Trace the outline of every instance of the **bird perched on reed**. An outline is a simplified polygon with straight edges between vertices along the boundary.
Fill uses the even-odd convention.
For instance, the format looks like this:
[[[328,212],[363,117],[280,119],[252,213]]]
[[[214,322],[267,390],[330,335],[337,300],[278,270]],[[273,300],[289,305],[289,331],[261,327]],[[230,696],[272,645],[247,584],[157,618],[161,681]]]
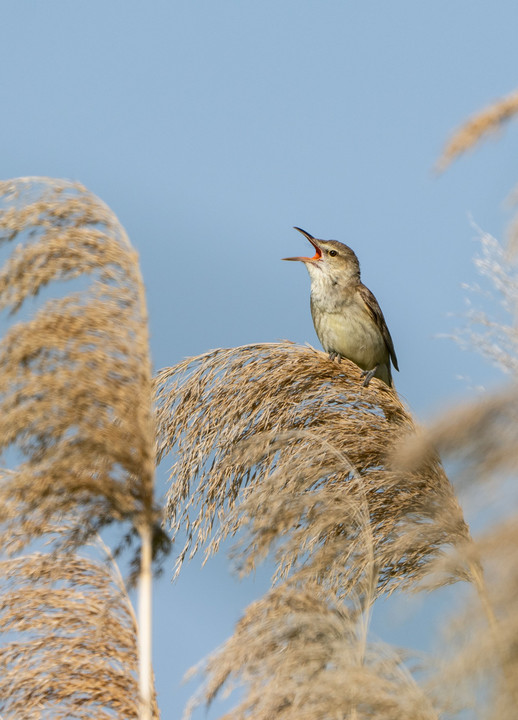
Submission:
[[[364,371],[364,386],[368,386],[372,377],[377,377],[393,388],[391,364],[398,370],[398,365],[392,339],[380,307],[374,295],[361,281],[359,260],[353,250],[343,243],[333,240],[316,239],[302,228],[294,227],[310,241],[316,252],[313,257],[290,257],[283,260],[300,261],[304,263],[309,273],[311,282],[311,311],[316,333],[324,349],[332,359],[348,358]]]

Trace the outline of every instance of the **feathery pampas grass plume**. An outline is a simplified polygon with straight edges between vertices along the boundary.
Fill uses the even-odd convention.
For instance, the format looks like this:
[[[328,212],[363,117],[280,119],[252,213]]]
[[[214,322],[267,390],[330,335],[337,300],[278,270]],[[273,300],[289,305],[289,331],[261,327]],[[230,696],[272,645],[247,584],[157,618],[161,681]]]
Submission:
[[[500,130],[503,124],[513,117],[518,111],[518,92],[515,91],[506,97],[492,104],[483,110],[477,113],[461,126],[453,135],[447,144],[437,164],[437,170],[442,171],[462,154],[471,149],[487,136]]]
[[[230,712],[222,716],[220,720],[245,720],[252,717],[256,720],[314,720],[318,718],[345,718],[353,720],[439,720],[439,713],[431,696],[427,696],[416,684],[406,667],[407,657],[381,643],[373,644],[366,643],[358,612],[339,604],[318,585],[309,582],[303,586],[281,585],[247,608],[232,637],[216,652],[189,674],[204,673],[205,683],[186,709],[184,719],[188,720],[196,707],[203,703],[210,704],[221,691],[229,695],[235,687],[242,689],[241,700]]]
[[[0,343],[0,451],[15,447],[22,459],[15,471],[4,475],[0,488],[0,519],[5,533],[16,532],[20,538],[20,518],[29,542],[48,521],[58,525],[62,517],[75,521],[60,542],[82,543],[101,526],[127,519],[134,530],[158,515],[153,505],[155,427],[152,412],[151,371],[144,290],[136,256],[120,223],[108,207],[78,183],[40,178],[24,178],[0,183],[0,238],[2,242],[20,240],[0,271],[0,308],[15,312],[50,283],[87,276],[90,281],[86,288],[46,302],[32,318],[11,327]]]
[[[474,256],[474,265],[481,279],[480,283],[463,285],[469,293],[465,326],[454,333],[451,337],[465,349],[474,349],[506,373],[517,376],[518,372],[518,333],[516,329],[516,318],[518,314],[518,265],[513,253],[508,251],[499,241],[488,233],[476,228],[481,250]],[[477,307],[481,296],[488,310]]]
[[[6,718],[67,718],[90,719],[137,718],[139,703],[137,676],[137,630],[135,617],[121,577],[105,548],[98,541],[92,543],[88,553],[57,554],[39,551],[13,558],[4,556],[0,561],[0,636],[2,640],[0,652],[0,715]],[[153,717],[159,718],[155,701]]]
[[[13,538],[9,551],[15,553],[45,533],[48,526],[67,528],[55,537],[56,551],[72,551],[89,540],[97,530],[118,521],[130,529],[122,545],[138,536],[141,546],[132,559],[139,572],[139,668],[141,720],[150,720],[152,713],[151,636],[151,573],[152,551],[167,551],[168,544],[160,527],[161,511],[154,505],[155,431],[145,295],[136,255],[120,223],[108,207],[78,183],[44,178],[22,178],[0,183],[0,241],[19,241],[0,271],[0,308],[15,313],[49,285],[59,293],[59,281],[75,281],[75,291],[46,301],[32,317],[11,327],[0,342],[0,451],[16,450],[17,468],[2,474],[0,486],[0,538]],[[27,696],[42,694],[26,683]],[[90,696],[94,686],[85,681],[83,692]]]
[[[467,567],[475,592],[470,595],[460,611],[446,626],[444,636],[443,673],[439,675],[439,685],[443,694],[465,706],[477,705],[481,710],[480,717],[514,720],[518,704],[518,575],[516,557],[518,542],[518,516],[516,498],[505,483],[518,470],[518,389],[514,385],[501,393],[450,411],[419,439],[414,439],[400,452],[400,462],[417,472],[421,463],[427,463],[431,452],[441,451],[441,455],[455,459],[456,474],[455,483],[467,498],[480,496],[507,499],[504,517],[500,511],[479,537],[430,564],[427,586],[433,589],[435,577],[458,577],[460,571]]]
[[[419,473],[405,473],[392,468],[388,461],[390,450],[404,437],[415,432],[414,423],[395,393],[379,381],[364,389],[358,368],[345,360],[339,367],[321,352],[287,343],[275,343],[212,351],[160,372],[157,377],[159,459],[174,452],[168,508],[173,534],[186,529],[187,540],[178,558],[177,572],[186,557],[191,557],[204,545],[207,555],[217,550],[222,539],[240,531],[240,570],[247,572],[272,551],[276,551],[277,579],[290,576],[304,582],[316,580],[343,596],[361,584],[366,594],[372,584],[378,592],[389,592],[398,587],[412,587],[422,577],[430,560],[448,546],[469,542],[469,534],[453,492],[437,458],[431,458]]]
[[[469,596],[463,605],[443,626],[441,644],[444,650],[436,679],[436,686],[452,706],[477,708],[476,717],[504,720],[515,720],[518,703],[518,575],[516,557],[516,549],[518,545],[518,517],[515,513],[506,520],[496,523],[478,538],[471,551],[484,569],[484,584],[481,592]],[[466,556],[458,558],[461,562],[466,562]]]
[[[518,467],[518,331],[516,323],[518,316],[518,275],[515,262],[506,259],[504,250],[494,238],[487,234],[482,234],[482,256],[475,258],[475,264],[480,274],[490,281],[503,309],[510,318],[508,322],[494,320],[485,312],[471,309],[468,315],[469,328],[463,333],[462,344],[471,346],[493,362],[511,377],[511,383],[501,389],[448,411],[431,427],[424,433],[407,438],[399,453],[399,460],[403,467],[415,469],[421,464],[428,462],[438,449],[444,456],[453,456],[459,462],[456,483],[472,487],[477,483],[486,483],[491,479],[496,482],[502,474],[515,473]]]
[[[442,172],[455,160],[467,151],[472,149],[489,135],[497,133],[503,125],[518,113],[518,92],[517,90],[501,100],[494,103],[476,114],[466,122],[455,132],[446,146],[436,165],[437,172]],[[508,250],[509,256],[515,256],[518,250],[518,217],[515,217],[509,225],[507,234],[508,240]],[[509,198],[512,204],[516,204],[518,196],[516,188]]]
[[[484,313],[472,312],[467,317],[479,327],[468,332],[468,338],[476,348],[511,376],[511,384],[447,412],[425,432],[406,441],[399,453],[399,462],[408,470],[416,472],[439,451],[443,457],[455,460],[454,484],[469,502],[481,498],[505,503],[505,509],[494,507],[492,516],[484,517],[484,530],[473,542],[457,549],[430,567],[431,573],[458,575],[459,567],[470,566],[475,593],[467,600],[460,613],[452,620],[444,639],[444,647],[450,649],[443,658],[444,672],[439,677],[442,692],[480,708],[480,717],[514,720],[518,704],[518,575],[516,557],[518,542],[518,513],[516,488],[508,480],[515,479],[518,468],[518,385],[517,381],[518,335],[516,320],[518,316],[518,277],[510,259],[506,264],[504,251],[492,237],[483,235],[483,257],[477,259],[476,264],[482,275],[491,280],[505,310],[515,316],[508,324],[496,321]]]

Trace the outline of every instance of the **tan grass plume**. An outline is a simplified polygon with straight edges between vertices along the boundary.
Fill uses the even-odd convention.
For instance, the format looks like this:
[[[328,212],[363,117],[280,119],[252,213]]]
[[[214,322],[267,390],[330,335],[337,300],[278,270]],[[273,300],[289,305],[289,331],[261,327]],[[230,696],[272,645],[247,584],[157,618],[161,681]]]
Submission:
[[[55,551],[74,551],[107,525],[121,522],[126,535],[120,546],[136,539],[141,542],[132,559],[139,575],[139,668],[140,720],[150,720],[152,713],[151,635],[151,574],[152,552],[167,551],[168,543],[161,529],[161,509],[154,504],[155,434],[146,302],[137,256],[113,211],[79,183],[45,178],[21,178],[0,183],[0,241],[17,243],[0,270],[0,310],[24,311],[29,317],[11,326],[0,343],[0,452],[11,451],[16,466],[0,476],[0,538],[9,540],[9,549],[14,554],[45,534],[49,526],[64,528],[55,538]],[[30,299],[51,292],[55,295],[42,301],[37,312],[31,314]],[[83,694],[91,700],[97,689],[85,677]],[[42,695],[44,688],[24,684],[27,697]],[[77,658],[88,652],[79,642]]]
[[[399,462],[407,469],[418,472],[438,452],[454,469],[451,474],[456,489],[470,506],[479,511],[478,524],[482,526],[471,543],[457,546],[455,550],[430,566],[429,586],[433,587],[433,574],[457,576],[460,567],[469,567],[474,590],[445,626],[442,657],[443,671],[437,678],[437,690],[461,705],[477,707],[477,717],[514,720],[518,704],[518,565],[517,561],[518,495],[516,488],[518,465],[518,334],[516,323],[518,316],[518,277],[512,257],[507,258],[495,239],[485,233],[482,238],[483,256],[475,260],[479,272],[490,280],[501,305],[511,316],[508,322],[487,312],[469,312],[468,343],[503,369],[511,382],[448,410],[424,432],[406,440],[399,452]]]
[[[432,458],[421,473],[402,473],[389,466],[388,454],[400,439],[415,432],[414,422],[395,393],[378,381],[363,389],[358,368],[345,360],[340,366],[329,361],[324,353],[289,343],[271,343],[210,352],[163,371],[157,375],[159,458],[173,453],[168,509],[173,535],[186,531],[186,543],[178,558],[178,567],[204,545],[208,554],[215,551],[223,538],[240,532],[240,567],[245,573],[274,550],[278,578],[293,575],[306,581],[317,579],[344,594],[359,582],[375,576],[379,592],[412,585],[425,573],[427,562],[446,546],[466,542],[470,537],[452,489],[437,458]]]
[[[248,607],[236,627],[234,635],[217,651],[190,674],[202,673],[206,681],[187,708],[183,719],[188,720],[193,710],[202,703],[210,705],[219,694],[230,694],[235,687],[240,689],[236,705],[220,720],[244,720],[252,717],[256,720],[307,720],[339,718],[345,720],[439,720],[440,714],[434,700],[418,687],[407,668],[409,657],[380,643],[364,643],[360,620],[356,612],[338,603],[317,584],[308,583],[303,586],[281,585]]]
[[[137,627],[131,604],[117,568],[101,543],[93,541],[85,552],[79,553],[56,554],[46,550],[0,559],[0,716],[7,718],[69,718],[107,720],[139,717],[139,700],[137,676]],[[159,718],[155,700],[153,718]]]
[[[50,284],[59,292],[59,281],[89,278],[86,287],[75,286],[66,296],[47,299],[32,317],[9,328],[0,344],[0,450],[16,448],[20,461],[15,471],[5,475],[0,486],[0,517],[4,531],[17,531],[20,518],[35,533],[40,522],[59,523],[61,517],[76,519],[67,535],[68,541],[81,542],[98,528],[115,521],[127,520],[134,529],[149,522],[153,514],[154,450],[154,426],[151,405],[151,377],[145,297],[136,254],[115,215],[99,199],[79,184],[42,178],[23,178],[1,183],[0,240],[18,242],[0,270],[0,307],[15,312]]]
[[[518,113],[518,92],[515,91],[504,98],[491,104],[486,108],[474,115],[457,130],[453,134],[443,151],[437,163],[437,171],[444,171],[448,165],[468,150],[472,149],[484,138],[499,131],[505,123]]]

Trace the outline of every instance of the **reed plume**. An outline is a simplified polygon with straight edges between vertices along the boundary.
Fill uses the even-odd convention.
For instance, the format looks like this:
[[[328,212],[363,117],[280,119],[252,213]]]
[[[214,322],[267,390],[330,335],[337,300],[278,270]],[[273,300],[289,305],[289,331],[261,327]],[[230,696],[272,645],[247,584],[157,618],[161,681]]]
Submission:
[[[444,697],[448,696],[459,705],[479,707],[478,717],[513,720],[518,704],[518,606],[517,602],[518,576],[516,561],[518,514],[516,507],[516,490],[508,480],[516,476],[518,465],[517,443],[518,439],[517,391],[514,383],[510,387],[489,397],[453,410],[446,414],[419,439],[413,439],[399,454],[407,467],[418,468],[420,463],[428,461],[429,453],[440,450],[442,457],[454,459],[455,484],[472,507],[490,507],[492,501],[496,505],[488,519],[483,515],[484,528],[472,542],[456,548],[431,564],[426,582],[429,589],[444,583],[444,578],[455,578],[467,566],[474,591],[466,599],[460,609],[444,624],[441,662],[443,669],[435,681]]]
[[[114,523],[124,524],[126,535],[141,542],[132,559],[139,566],[140,602],[140,689],[143,719],[151,717],[150,601],[152,545],[160,549],[168,548],[160,527],[161,511],[154,503],[155,432],[145,296],[137,256],[117,218],[107,206],[78,183],[42,178],[22,178],[0,183],[0,238],[3,243],[18,242],[0,270],[0,308],[15,313],[23,309],[29,317],[9,328],[0,344],[0,452],[10,451],[16,460],[14,469],[2,474],[0,486],[0,537],[13,555],[38,538],[47,539],[47,527],[64,529],[52,536],[56,552],[74,552],[100,529]],[[31,296],[48,295],[51,287],[56,296],[46,298],[32,317],[27,306]]]
[[[457,159],[464,153],[473,148],[486,137],[499,131],[505,123],[511,119],[518,111],[518,92],[515,91],[478,112],[461,125],[454,133],[446,145],[437,164],[437,169],[441,171],[445,170],[451,162]]]
[[[436,169],[441,172],[466,152],[475,148],[478,144],[491,135],[495,135],[502,131],[503,127],[518,113],[518,91],[514,91],[505,97],[491,104],[482,110],[476,113],[458,128],[447,143],[436,165]],[[515,256],[518,250],[518,216],[515,215],[514,219],[509,223],[507,234],[509,256]],[[518,194],[516,188],[510,193],[509,200],[511,204],[516,205]]]
[[[453,478],[456,489],[473,508],[491,509],[491,514],[483,513],[481,519],[482,529],[472,543],[457,548],[430,567],[430,583],[435,572],[443,576],[457,576],[459,567],[469,566],[475,592],[468,596],[461,609],[446,626],[444,637],[443,673],[438,676],[443,693],[478,707],[480,717],[513,720],[518,706],[518,606],[517,601],[518,577],[516,558],[518,515],[515,481],[518,465],[518,334],[516,322],[518,315],[518,275],[513,257],[490,235],[482,234],[482,255],[475,260],[479,274],[492,283],[491,295],[497,297],[510,318],[494,320],[489,313],[471,310],[468,317],[470,325],[463,338],[505,372],[510,381],[496,390],[447,411],[421,435],[407,440],[399,454],[399,460],[405,468],[416,471],[438,452],[456,468]]]
[[[396,471],[388,462],[389,452],[402,438],[415,432],[413,420],[395,393],[378,381],[363,389],[358,368],[351,363],[334,364],[321,352],[287,343],[275,343],[212,351],[160,372],[157,377],[159,458],[174,453],[167,507],[173,534],[186,530],[186,542],[178,557],[177,572],[186,557],[191,557],[204,545],[207,555],[217,550],[222,539],[239,532],[241,540],[240,569],[246,573],[275,549],[277,578],[317,579],[344,595],[375,568],[377,592],[389,592],[398,587],[413,587],[430,561],[445,546],[468,542],[470,538],[454,493],[436,456],[418,474]]]
[[[48,550],[8,557],[4,554],[0,562],[0,713],[4,718],[93,718],[98,719],[139,718],[137,623],[124,583],[112,558],[100,541],[93,539],[85,551],[59,554]],[[153,718],[159,718],[155,698],[153,704]],[[51,528],[47,528],[47,541],[52,538]]]
[[[21,458],[15,473],[3,479],[0,506],[16,503],[13,514],[2,513],[6,530],[17,525],[19,518],[39,517],[32,527],[35,533],[41,519],[57,523],[63,515],[76,517],[65,538],[73,543],[85,540],[100,527],[118,520],[129,520],[134,529],[151,518],[154,469],[154,428],[151,407],[151,372],[144,292],[136,255],[115,216],[100,200],[77,184],[39,179],[21,179],[0,184],[0,193],[6,208],[0,216],[0,236],[3,241],[21,240],[0,270],[0,308],[17,312],[29,297],[38,295],[48,284],[89,275],[90,285],[60,298],[48,299],[33,317],[10,328],[0,343],[0,449],[16,448]]]
[[[205,683],[186,709],[184,719],[188,720],[193,710],[201,703],[211,704],[219,693],[230,693],[236,685],[247,689],[232,710],[221,716],[221,720],[244,720],[252,717],[256,720],[313,720],[317,718],[339,718],[355,720],[440,720],[439,704],[418,687],[407,667],[409,656],[380,643],[365,643],[360,613],[337,602],[333,596],[326,594],[318,584],[309,583],[302,586],[282,585],[272,590],[263,598],[249,606],[236,626],[234,634],[220,649],[193,671],[204,674]]]

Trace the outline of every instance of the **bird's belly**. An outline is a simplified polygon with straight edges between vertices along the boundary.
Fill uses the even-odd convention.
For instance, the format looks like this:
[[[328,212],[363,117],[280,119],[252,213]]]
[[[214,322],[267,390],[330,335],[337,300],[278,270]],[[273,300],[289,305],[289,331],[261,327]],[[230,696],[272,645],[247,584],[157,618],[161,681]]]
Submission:
[[[371,317],[361,309],[348,308],[338,313],[328,313],[313,307],[313,316],[316,332],[325,351],[331,353],[336,353],[352,361],[364,370],[369,370],[378,365],[388,363],[388,352],[383,338],[377,326]]]

